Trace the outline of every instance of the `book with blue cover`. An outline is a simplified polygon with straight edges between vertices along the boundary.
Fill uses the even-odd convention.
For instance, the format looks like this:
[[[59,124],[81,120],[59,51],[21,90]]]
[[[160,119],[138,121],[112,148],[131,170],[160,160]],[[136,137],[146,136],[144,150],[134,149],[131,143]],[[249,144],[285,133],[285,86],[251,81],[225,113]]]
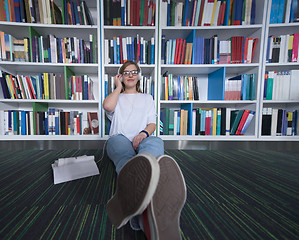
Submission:
[[[208,75],[208,100],[224,100],[225,86],[225,78],[226,68],[224,67],[213,72]]]

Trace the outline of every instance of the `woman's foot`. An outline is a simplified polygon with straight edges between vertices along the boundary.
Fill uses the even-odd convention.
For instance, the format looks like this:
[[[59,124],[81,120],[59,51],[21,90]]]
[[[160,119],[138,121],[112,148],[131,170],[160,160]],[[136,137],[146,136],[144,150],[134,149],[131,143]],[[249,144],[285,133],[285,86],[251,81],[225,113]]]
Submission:
[[[160,176],[157,188],[155,193],[147,209],[143,214],[145,218],[147,214],[149,226],[146,225],[146,221],[144,221],[144,225],[146,236],[152,240],[166,240],[170,239],[173,240],[177,240],[181,239],[180,226],[180,217],[181,211],[185,203],[186,199],[186,187],[184,178],[182,173],[178,165],[175,160],[171,157],[167,155],[162,155],[157,158],[160,168]],[[149,227],[150,231],[146,230]]]
[[[159,165],[155,157],[149,154],[139,154],[134,157],[126,163],[119,173],[117,180],[116,191],[112,198],[108,201],[107,206],[107,210],[108,216],[113,225],[119,228],[126,224],[131,217],[141,214],[146,208],[151,200],[156,190],[160,174],[160,170]]]

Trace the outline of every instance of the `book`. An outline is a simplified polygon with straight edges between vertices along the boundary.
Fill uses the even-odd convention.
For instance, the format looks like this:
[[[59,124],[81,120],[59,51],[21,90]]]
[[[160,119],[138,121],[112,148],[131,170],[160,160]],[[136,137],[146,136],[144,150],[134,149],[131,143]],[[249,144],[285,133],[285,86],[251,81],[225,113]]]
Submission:
[[[225,76],[226,68],[224,67],[213,72],[208,75],[208,100],[224,100],[225,79]]]
[[[236,131],[236,135],[241,135],[241,132],[249,115],[250,111],[250,110],[245,109],[242,116],[239,124]]]
[[[270,108],[263,108],[262,115],[262,123],[261,134],[264,135],[269,135],[270,137],[271,133],[271,129],[272,115],[272,109]]]
[[[88,119],[91,131],[91,133],[92,135],[99,134],[99,124],[98,113],[96,112],[88,112]]]
[[[249,126],[252,121],[253,118],[255,114],[255,111],[250,111],[248,116],[240,133],[240,135],[244,135]]]
[[[230,135],[235,135],[240,122],[244,112],[244,110],[238,110],[237,109],[236,114],[234,118],[231,118],[231,124]]]
[[[290,79],[289,96],[289,100],[298,100],[299,98],[299,83],[298,79],[299,75],[299,70],[291,70],[290,73]]]

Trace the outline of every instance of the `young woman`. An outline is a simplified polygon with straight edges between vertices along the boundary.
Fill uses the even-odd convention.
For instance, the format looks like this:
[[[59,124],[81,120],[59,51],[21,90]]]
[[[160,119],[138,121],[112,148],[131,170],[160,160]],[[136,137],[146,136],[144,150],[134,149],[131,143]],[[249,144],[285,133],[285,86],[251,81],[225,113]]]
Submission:
[[[107,155],[113,161],[118,175],[117,182],[116,191],[114,195],[107,204],[107,208],[108,216],[113,224],[118,228],[122,227],[130,220],[131,227],[135,230],[143,229],[149,239],[180,239],[179,220],[180,213],[186,198],[186,188],[183,176],[176,162],[170,157],[164,154],[164,144],[161,139],[152,135],[156,128],[156,113],[154,100],[151,95],[141,93],[140,86],[141,70],[136,62],[128,61],[120,67],[115,79],[116,88],[103,102],[103,106],[107,116],[111,122],[110,137],[107,142]],[[168,212],[170,206],[174,209],[169,213],[164,214],[159,209],[159,217],[157,216],[159,208],[165,207]],[[174,215],[172,217],[173,221],[163,221],[170,217],[169,214]],[[163,172],[164,181],[162,181],[160,176]],[[160,227],[166,222],[167,226]]]

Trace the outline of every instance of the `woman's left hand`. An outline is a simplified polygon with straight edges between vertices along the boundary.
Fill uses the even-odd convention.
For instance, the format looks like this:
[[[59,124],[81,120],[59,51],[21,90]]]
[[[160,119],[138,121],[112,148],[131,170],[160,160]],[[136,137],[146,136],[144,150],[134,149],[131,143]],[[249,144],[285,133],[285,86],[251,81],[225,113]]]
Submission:
[[[139,133],[138,135],[134,137],[133,141],[132,145],[133,143],[133,148],[136,150],[141,142],[141,141],[147,137],[145,133]]]

